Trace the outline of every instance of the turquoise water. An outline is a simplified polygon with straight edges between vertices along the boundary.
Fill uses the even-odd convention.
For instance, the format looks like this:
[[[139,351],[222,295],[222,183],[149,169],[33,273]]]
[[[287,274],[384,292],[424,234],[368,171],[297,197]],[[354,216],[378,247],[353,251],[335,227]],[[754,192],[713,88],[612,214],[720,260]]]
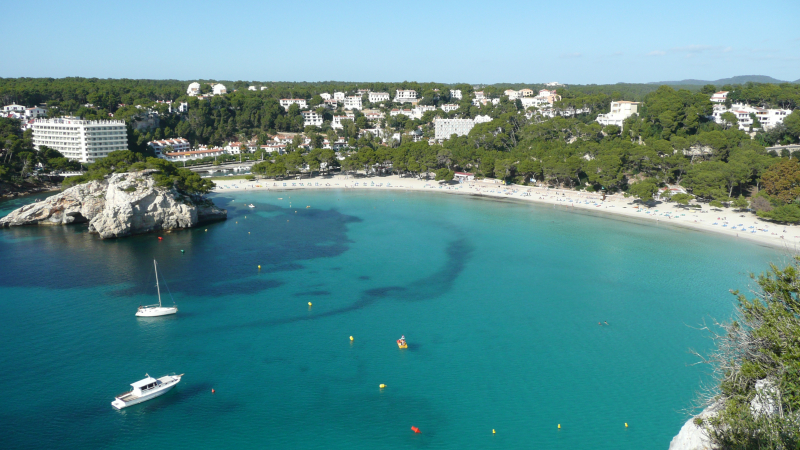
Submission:
[[[0,230],[0,295],[1,385],[6,387],[0,409],[3,448],[277,448],[330,449],[420,448],[665,449],[687,417],[683,412],[706,375],[687,349],[708,349],[709,341],[693,327],[708,317],[729,318],[733,305],[728,289],[749,286],[748,272],[764,270],[768,261],[785,262],[783,252],[724,237],[664,226],[644,225],[539,206],[448,195],[370,191],[248,192],[217,194],[214,201],[228,208],[230,220],[188,231],[104,241],[87,234],[83,226]],[[180,385],[163,397],[117,412],[109,402],[144,374],[187,373]],[[136,306],[154,302],[153,257],[181,311],[175,317],[135,319]],[[399,350],[394,341],[405,334],[409,349]],[[0,215],[19,205],[0,203]]]

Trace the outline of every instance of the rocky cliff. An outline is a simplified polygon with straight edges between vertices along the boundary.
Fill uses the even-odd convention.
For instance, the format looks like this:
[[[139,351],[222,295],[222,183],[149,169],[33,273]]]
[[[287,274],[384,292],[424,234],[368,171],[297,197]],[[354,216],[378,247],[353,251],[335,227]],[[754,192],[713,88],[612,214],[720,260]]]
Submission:
[[[173,189],[157,187],[150,173],[133,172],[112,175],[104,180],[90,182],[73,187],[39,202],[19,208],[0,220],[0,227],[31,225],[59,225],[88,222],[90,232],[97,233],[102,238],[114,238],[160,230],[168,230],[192,227],[204,222],[227,219],[227,211],[216,207],[210,200],[196,200]]]
[[[718,410],[723,405],[720,403],[715,403],[708,407],[698,415],[692,418],[685,423],[678,434],[672,440],[669,446],[669,450],[712,450],[715,448],[712,444],[707,433],[702,426],[694,422],[697,419],[707,420],[716,415]]]

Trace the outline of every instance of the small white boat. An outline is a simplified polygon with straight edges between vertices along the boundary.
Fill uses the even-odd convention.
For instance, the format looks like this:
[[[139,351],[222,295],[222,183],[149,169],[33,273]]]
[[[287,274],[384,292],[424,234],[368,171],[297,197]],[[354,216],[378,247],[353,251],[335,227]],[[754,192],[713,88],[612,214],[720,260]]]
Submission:
[[[255,208],[255,205],[253,204],[249,204],[248,207],[251,208]]]
[[[185,374],[177,375],[167,375],[157,379],[153,378],[146,374],[146,378],[131,384],[132,390],[119,395],[110,403],[113,407],[119,410],[154,398],[163,395],[177,385],[181,381],[181,377]]]
[[[178,310],[177,306],[167,307],[162,306],[159,283],[158,284],[157,264],[154,259],[154,265],[159,304],[157,305],[139,306],[139,307],[135,315],[139,317],[154,317],[175,314]]]

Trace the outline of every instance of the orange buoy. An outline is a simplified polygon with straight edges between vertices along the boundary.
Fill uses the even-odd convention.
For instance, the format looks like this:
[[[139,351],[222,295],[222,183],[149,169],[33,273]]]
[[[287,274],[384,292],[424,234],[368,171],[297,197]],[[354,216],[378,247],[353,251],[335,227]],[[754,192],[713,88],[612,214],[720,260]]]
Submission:
[[[215,389],[212,388],[211,392],[213,393],[211,394],[215,393]]]
[[[416,426],[412,426],[411,429],[414,433],[421,433],[421,431]]]
[[[163,240],[163,238],[159,236],[158,239],[159,240]]]

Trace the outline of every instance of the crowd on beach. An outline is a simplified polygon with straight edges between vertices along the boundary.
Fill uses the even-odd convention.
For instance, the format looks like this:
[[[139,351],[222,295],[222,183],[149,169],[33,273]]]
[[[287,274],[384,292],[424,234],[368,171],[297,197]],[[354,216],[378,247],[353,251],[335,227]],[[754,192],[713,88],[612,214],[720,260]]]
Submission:
[[[502,198],[550,204],[555,208],[578,211],[596,211],[661,223],[669,223],[685,227],[721,233],[757,241],[768,245],[795,250],[800,242],[800,227],[793,225],[780,225],[764,221],[750,212],[743,212],[728,208],[718,209],[705,204],[693,207],[663,201],[652,208],[619,194],[605,195],[599,193],[538,186],[504,185],[498,182],[479,180],[456,182],[443,182],[392,175],[372,178],[356,178],[342,174],[330,177],[280,181],[231,179],[215,180],[216,185],[215,192],[243,190],[350,189],[368,189],[439,192],[457,194],[476,195],[488,198]]]

